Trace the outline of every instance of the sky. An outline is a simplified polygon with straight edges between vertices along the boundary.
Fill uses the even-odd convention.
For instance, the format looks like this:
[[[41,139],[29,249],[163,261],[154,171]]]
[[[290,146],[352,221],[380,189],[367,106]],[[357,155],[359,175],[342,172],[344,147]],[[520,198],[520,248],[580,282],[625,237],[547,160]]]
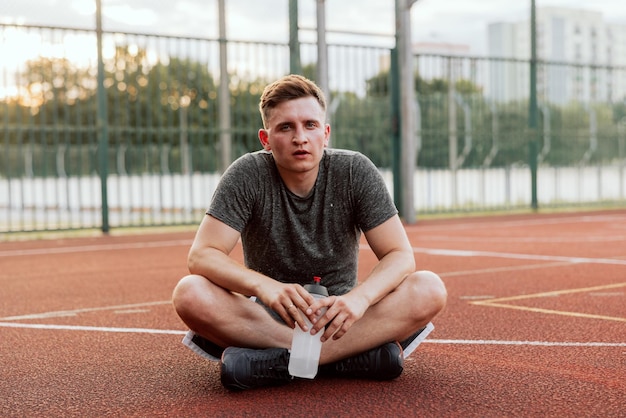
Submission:
[[[419,0],[413,5],[411,13],[412,37],[414,42],[437,42],[469,45],[471,55],[486,55],[487,24],[497,22],[528,21],[530,11],[530,0]],[[143,33],[214,38],[218,36],[217,16],[218,0],[102,0],[104,30],[118,30]],[[328,34],[328,42],[348,42],[366,45],[393,46],[395,26],[394,0],[326,0],[326,21],[328,30],[371,32],[378,36],[337,35]],[[287,42],[289,37],[288,0],[225,0],[227,17],[227,38],[273,42]],[[0,22],[25,24],[93,28],[95,24],[95,0],[0,0]],[[626,25],[626,8],[623,0],[536,0],[537,7],[564,7],[601,12],[607,22]],[[300,36],[301,41],[314,41],[316,20],[316,0],[299,0],[299,25],[302,29]]]

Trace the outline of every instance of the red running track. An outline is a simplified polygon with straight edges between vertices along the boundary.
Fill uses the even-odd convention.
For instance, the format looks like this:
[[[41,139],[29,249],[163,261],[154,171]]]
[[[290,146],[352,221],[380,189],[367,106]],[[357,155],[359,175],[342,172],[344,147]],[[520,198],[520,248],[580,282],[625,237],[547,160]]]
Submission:
[[[168,302],[174,285],[186,271],[186,255],[194,231],[185,232],[0,242],[0,348],[2,363],[0,410],[4,417],[167,416],[250,416],[285,417],[314,416],[353,417],[357,416],[484,417],[521,416],[626,417],[626,210],[579,213],[504,216],[423,221],[407,228],[419,268],[437,271],[447,284],[450,300],[427,341],[407,360],[404,374],[393,382],[329,379],[299,381],[284,387],[263,389],[234,394],[220,387],[218,365],[201,359],[179,343],[185,330]],[[366,245],[361,252],[361,277],[376,260]]]

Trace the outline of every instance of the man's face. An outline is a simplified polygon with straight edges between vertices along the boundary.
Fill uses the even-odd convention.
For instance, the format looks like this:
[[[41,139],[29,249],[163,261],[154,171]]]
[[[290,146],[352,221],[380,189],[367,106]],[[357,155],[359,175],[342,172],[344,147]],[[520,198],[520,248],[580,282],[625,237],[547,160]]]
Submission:
[[[319,163],[323,155],[323,151],[328,145],[330,133],[330,126],[325,123],[325,113],[320,105],[314,97],[305,97],[284,102],[275,107],[270,113],[266,129],[259,130],[259,139],[265,150],[271,151],[282,176],[313,171],[317,174]]]

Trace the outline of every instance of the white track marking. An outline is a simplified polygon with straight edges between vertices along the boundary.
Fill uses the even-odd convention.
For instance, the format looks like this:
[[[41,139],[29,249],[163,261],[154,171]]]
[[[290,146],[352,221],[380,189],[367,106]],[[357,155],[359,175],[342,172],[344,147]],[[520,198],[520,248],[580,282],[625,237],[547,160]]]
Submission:
[[[123,315],[128,314],[147,313],[151,311],[148,309],[127,309],[125,310],[116,310],[112,313]]]
[[[67,253],[112,251],[116,251],[130,249],[156,248],[165,247],[174,247],[181,246],[190,247],[192,240],[175,240],[173,241],[152,241],[129,243],[106,244],[96,245],[91,245],[64,247],[51,247],[34,249],[16,250],[10,250],[0,251],[0,257],[28,256],[35,255],[43,255]]]
[[[34,329],[57,330],[82,331],[91,331],[117,333],[160,334],[169,334],[182,335],[186,334],[186,331],[178,330],[153,329],[141,328],[102,327],[69,325],[43,324],[18,323],[16,322],[0,322],[0,327]]]
[[[575,264],[581,263],[600,264],[626,265],[626,260],[621,259],[603,258],[574,257],[531,254],[510,253],[486,251],[462,250],[440,249],[423,248],[419,247],[413,247],[414,252],[432,255],[459,257],[483,257],[502,258],[526,260],[533,260],[561,262]]]
[[[37,329],[46,330],[83,331],[93,332],[114,333],[153,334],[178,335],[184,335],[188,332],[184,330],[150,329],[146,328],[97,327],[93,326],[58,325],[50,324],[33,324],[10,322],[0,322],[0,327],[9,328]],[[626,347],[626,342],[617,343],[607,342],[561,342],[539,341],[512,341],[490,340],[465,340],[443,339],[426,339],[423,343],[454,345],[501,345],[524,346],[549,346],[572,347]]]
[[[417,247],[413,247],[414,252],[432,255],[462,257],[491,257],[515,259],[547,261],[556,261],[570,263],[583,263],[606,264],[626,265],[626,259],[575,257],[543,255],[495,252],[491,251],[457,250]],[[89,245],[77,247],[55,247],[21,250],[12,250],[0,251],[0,257],[7,257],[41,255],[80,252],[89,252],[116,251],[130,249],[155,248],[181,246],[188,246],[192,243],[188,240],[177,240],[173,241],[166,241],[127,243],[99,245]],[[360,245],[360,250],[368,250],[371,248],[366,245]]]
[[[562,237],[555,236],[547,237],[535,237],[531,236],[521,237],[515,237],[511,236],[503,237],[484,237],[460,236],[456,233],[453,235],[422,235],[419,240],[455,242],[468,242],[473,243],[477,242],[490,243],[500,242],[509,243],[579,243],[613,242],[611,241],[621,242],[626,240],[626,235],[614,235],[610,236],[604,235],[592,236],[586,235]]]
[[[105,307],[85,308],[70,310],[46,312],[43,313],[15,316],[0,318],[1,321],[9,321],[26,320],[62,317],[75,316],[81,313],[86,313],[102,311],[110,311],[135,309],[149,306],[153,306],[171,304],[171,301],[158,301],[154,302],[149,302],[132,304],[118,305],[114,305]]]
[[[460,345],[505,345],[528,346],[549,346],[572,347],[626,347],[626,342],[610,343],[612,342],[561,342],[539,341],[513,341],[491,340],[463,340],[441,339],[427,339],[423,342],[426,343]]]

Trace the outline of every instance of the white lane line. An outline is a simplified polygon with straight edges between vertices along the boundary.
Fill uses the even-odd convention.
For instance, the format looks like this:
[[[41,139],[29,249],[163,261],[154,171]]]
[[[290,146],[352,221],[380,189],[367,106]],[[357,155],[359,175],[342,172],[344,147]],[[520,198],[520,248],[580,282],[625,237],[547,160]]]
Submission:
[[[581,263],[604,264],[626,265],[626,260],[622,259],[578,257],[558,256],[530,254],[508,253],[487,251],[459,250],[413,247],[413,252],[433,255],[463,257],[491,257],[528,260],[553,261],[557,261],[569,263]],[[99,245],[91,245],[76,247],[53,247],[36,249],[0,251],[0,257],[26,256],[82,252],[119,251],[117,250],[186,246],[192,245],[190,240],[176,240],[172,241],[142,242]],[[360,245],[360,250],[368,250],[371,248],[367,245]]]
[[[444,344],[461,345],[504,345],[527,346],[551,346],[574,347],[626,347],[626,342],[610,343],[612,342],[560,342],[538,341],[513,341],[491,340],[463,340],[441,339],[426,339],[424,343]]]
[[[28,256],[35,255],[42,255],[68,253],[83,252],[118,251],[119,250],[132,249],[153,248],[168,247],[183,246],[190,247],[192,240],[174,240],[172,241],[151,241],[131,243],[123,243],[111,244],[78,246],[66,247],[51,247],[34,249],[14,250],[10,250],[0,251],[0,257]]]
[[[112,312],[115,314],[123,315],[128,314],[147,313],[151,311],[148,309],[126,309],[124,310],[116,310]]]
[[[0,327],[15,328],[40,329],[53,330],[85,331],[107,332],[114,333],[163,334],[167,334],[184,335],[188,331],[176,330],[157,329],[137,328],[105,327],[86,326],[68,325],[44,324],[35,324],[11,322],[0,322]]]
[[[116,310],[121,311],[125,310],[141,308],[149,306],[153,306],[171,304],[171,301],[158,301],[154,302],[149,302],[132,304],[116,305],[102,307],[88,308],[84,308],[72,310],[56,311],[16,316],[0,318],[1,321],[8,321],[27,320],[74,316],[81,313],[88,313],[92,312]]]
[[[496,242],[513,243],[582,243],[589,243],[618,241],[621,242],[626,240],[626,235],[618,235],[608,236],[604,235],[592,236],[587,235],[563,237],[556,236],[548,237],[527,236],[487,237],[478,237],[468,236],[464,237],[455,234],[454,236],[428,235],[421,235],[420,240],[454,242],[468,242],[472,243],[481,242],[492,243]]]
[[[33,324],[10,322],[0,322],[0,327],[51,330],[86,331],[97,332],[120,333],[151,334],[185,335],[188,331],[184,330],[151,329],[145,328],[96,327],[92,326],[59,325],[49,324]],[[525,346],[552,346],[575,347],[626,347],[626,342],[617,343],[605,342],[560,342],[538,341],[504,341],[498,340],[436,339],[425,339],[424,343],[455,345],[502,345]]]
[[[599,258],[578,257],[558,256],[531,254],[526,254],[484,251],[462,250],[438,249],[425,248],[417,247],[413,247],[414,252],[432,255],[463,257],[489,257],[528,260],[555,261],[564,262],[574,264],[584,263],[597,264],[605,264],[626,265],[626,260],[621,259]]]

